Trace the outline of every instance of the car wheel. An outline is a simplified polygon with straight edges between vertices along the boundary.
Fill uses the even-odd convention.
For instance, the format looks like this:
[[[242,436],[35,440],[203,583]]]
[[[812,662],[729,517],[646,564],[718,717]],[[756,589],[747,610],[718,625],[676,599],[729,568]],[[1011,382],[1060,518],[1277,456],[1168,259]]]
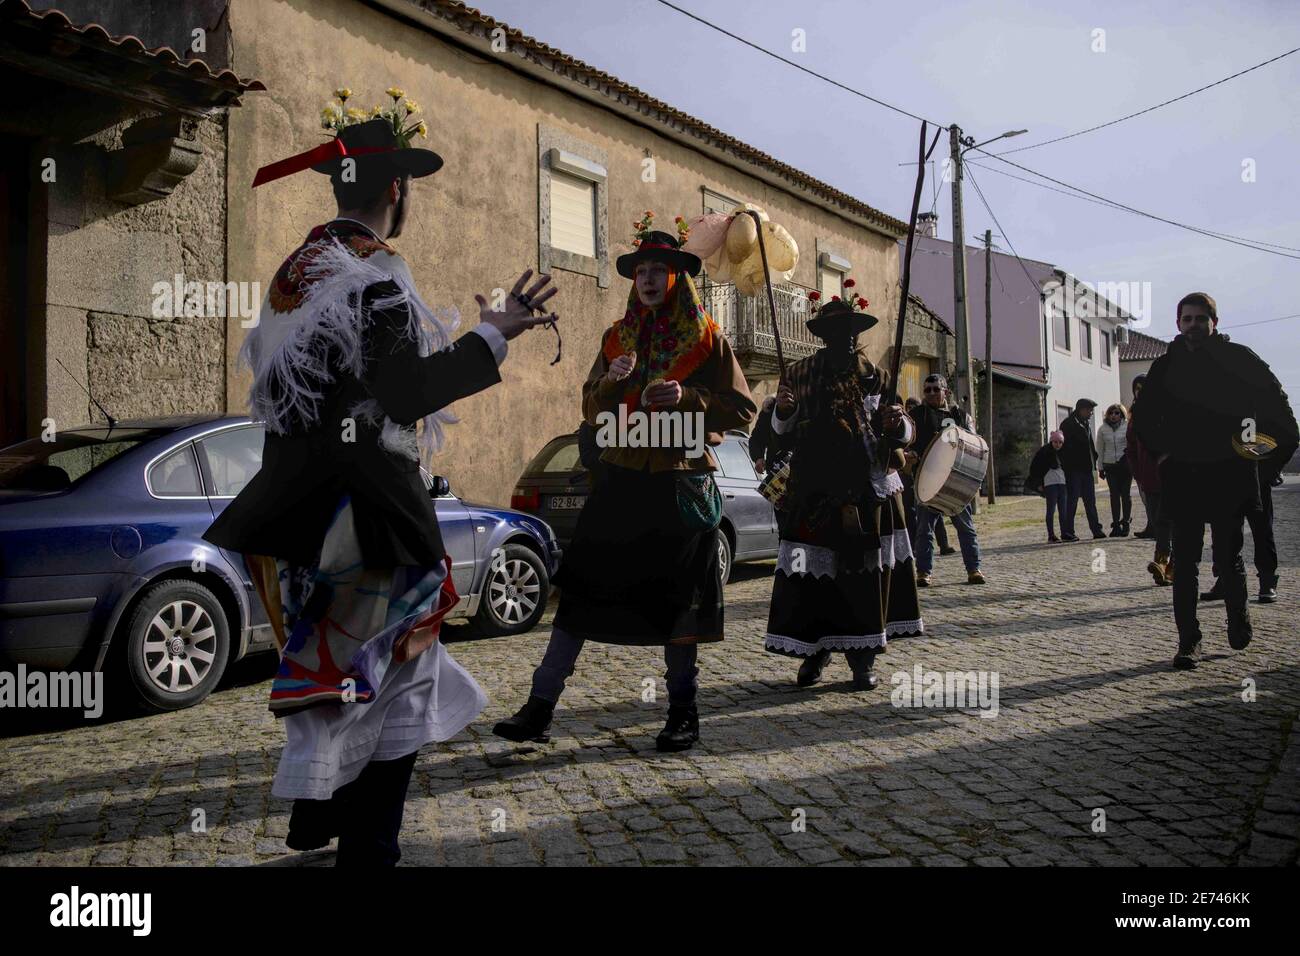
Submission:
[[[201,702],[216,686],[224,672],[230,649],[229,625],[220,602],[210,589],[192,581],[172,580],[158,583],[146,592],[131,615],[126,636],[126,672],[133,688],[146,708],[158,712],[181,710]]]
[[[732,569],[733,555],[729,539],[725,532],[720,527],[716,533],[720,578],[723,585],[728,583]]]
[[[544,614],[550,590],[549,574],[541,558],[529,548],[519,544],[507,544],[489,566],[484,582],[479,607],[474,620],[475,629],[480,633],[495,636],[523,633],[532,629]]]

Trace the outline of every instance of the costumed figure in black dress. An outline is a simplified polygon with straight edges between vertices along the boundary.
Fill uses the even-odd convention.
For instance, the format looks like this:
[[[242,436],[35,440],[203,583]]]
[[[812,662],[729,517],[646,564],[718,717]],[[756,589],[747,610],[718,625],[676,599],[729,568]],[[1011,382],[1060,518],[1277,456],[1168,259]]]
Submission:
[[[857,336],[879,321],[862,310],[867,301],[857,296],[852,304],[836,298],[815,311],[807,325],[827,346],[790,367],[786,383],[779,388],[772,428],[792,452],[786,510],[780,513],[780,544],[765,645],[768,651],[805,658],[796,678],[800,687],[816,683],[833,650],[844,651],[853,672],[855,689],[874,688],[873,662],[890,637],[923,633],[911,548],[902,499],[901,450],[913,442],[914,424],[893,399],[887,371],[871,363],[857,344]]]

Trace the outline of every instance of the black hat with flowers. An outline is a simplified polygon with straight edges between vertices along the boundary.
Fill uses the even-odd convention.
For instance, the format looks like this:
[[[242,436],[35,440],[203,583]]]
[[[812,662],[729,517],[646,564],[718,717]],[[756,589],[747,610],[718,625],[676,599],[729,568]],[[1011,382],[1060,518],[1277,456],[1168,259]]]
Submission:
[[[376,106],[369,110],[346,106],[352,92],[346,88],[335,90],[335,98],[321,112],[321,128],[334,134],[330,140],[313,149],[259,169],[253,183],[253,187],[309,168],[320,173],[333,175],[339,173],[344,159],[353,157],[359,169],[410,176],[417,178],[430,175],[442,168],[443,160],[434,150],[410,145],[414,136],[427,137],[427,125],[415,115],[420,109],[400,88],[391,87],[387,91],[393,102],[387,107]]]
[[[642,220],[633,224],[636,231],[633,241],[634,251],[617,258],[616,267],[619,274],[626,278],[634,278],[636,266],[643,261],[663,262],[676,271],[684,271],[693,277],[699,274],[703,264],[699,257],[681,249],[689,234],[689,228],[681,216],[676,217],[677,236],[651,229],[654,213],[648,209]]]
[[[869,304],[867,299],[854,293],[855,280],[848,278],[843,282],[847,300],[835,295],[823,305],[820,292],[814,291],[807,293],[812,305],[812,317],[805,323],[810,332],[824,340],[846,336],[854,336],[875,326],[879,319],[865,311]]]

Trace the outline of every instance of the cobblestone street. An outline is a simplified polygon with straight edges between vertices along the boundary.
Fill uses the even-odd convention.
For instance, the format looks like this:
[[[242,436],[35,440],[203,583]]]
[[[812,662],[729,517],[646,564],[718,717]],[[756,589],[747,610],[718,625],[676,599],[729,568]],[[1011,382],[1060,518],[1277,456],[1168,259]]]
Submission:
[[[552,745],[514,746],[490,735],[491,725],[520,705],[545,644],[548,624],[523,637],[455,643],[451,652],[481,682],[492,702],[470,729],[448,745],[424,747],[415,770],[403,833],[404,865],[505,864],[727,864],[1012,865],[1065,864],[1219,865],[1296,863],[1300,828],[1300,748],[1294,723],[1300,704],[1300,482],[1293,478],[1275,492],[1282,575],[1279,604],[1261,607],[1245,538],[1256,640],[1242,653],[1228,650],[1222,604],[1202,605],[1206,657],[1196,671],[1176,672],[1170,590],[1155,587],[1145,569],[1152,543],[1130,539],[1046,545],[1039,499],[1007,499],[978,517],[988,586],[966,586],[959,554],[936,559],[935,586],[921,593],[927,634],[894,642],[876,665],[882,684],[873,692],[853,693],[843,656],[834,658],[821,685],[801,691],[792,683],[797,662],[762,651],[773,564],[741,566],[727,592],[727,641],[700,650],[702,743],[684,755],[657,755],[653,741],[667,708],[659,649],[587,646],[557,714]],[[242,661],[210,699],[191,711],[66,728],[33,727],[0,741],[0,864],[329,864],[332,851],[295,855],[283,847],[290,805],[269,795],[283,733],[265,707],[272,659]],[[893,707],[891,675],[922,671],[996,672],[1000,694],[995,717],[969,709]],[[644,679],[656,678],[657,702],[642,701]],[[194,833],[191,824],[201,809],[207,832]],[[1208,541],[1200,581],[1208,587]]]

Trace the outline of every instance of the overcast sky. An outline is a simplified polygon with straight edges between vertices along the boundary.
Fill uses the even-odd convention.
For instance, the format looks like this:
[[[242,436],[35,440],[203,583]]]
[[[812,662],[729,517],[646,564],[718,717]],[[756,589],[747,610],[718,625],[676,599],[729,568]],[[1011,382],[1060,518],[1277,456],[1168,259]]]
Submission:
[[[987,148],[1016,148],[1103,123],[1205,85],[1300,45],[1300,4],[1294,0],[1237,0],[1233,2],[1143,2],[1132,0],[901,3],[870,0],[674,0],[676,5],[848,86],[944,125],[955,122],[979,141],[1022,127],[1030,133]],[[721,129],[905,221],[910,207],[913,171],[898,165],[915,157],[919,123],[771,59],[653,0],[475,0],[480,9]],[[1099,195],[1187,225],[1300,249],[1300,52],[1205,92],[1115,126],[1005,158]],[[1148,334],[1172,338],[1174,305],[1184,291],[1205,290],[1217,298],[1223,330],[1263,355],[1293,397],[1300,395],[1300,317],[1234,330],[1235,325],[1300,313],[1300,260],[1258,252],[976,168],[973,175],[1019,255],[1055,263],[1085,281],[1151,282],[1153,312]],[[1009,251],[968,180],[964,200],[968,240],[990,227],[1003,251]],[[937,198],[941,235],[950,239],[951,205],[946,185]],[[1034,177],[985,157],[976,161],[1026,179]],[[804,30],[807,52],[792,51],[794,30]],[[1254,182],[1243,182],[1243,161],[1254,160]],[[922,208],[930,208],[935,180],[928,180]],[[1104,52],[1096,52],[1098,30],[1104,30]],[[935,157],[946,155],[946,134]]]

